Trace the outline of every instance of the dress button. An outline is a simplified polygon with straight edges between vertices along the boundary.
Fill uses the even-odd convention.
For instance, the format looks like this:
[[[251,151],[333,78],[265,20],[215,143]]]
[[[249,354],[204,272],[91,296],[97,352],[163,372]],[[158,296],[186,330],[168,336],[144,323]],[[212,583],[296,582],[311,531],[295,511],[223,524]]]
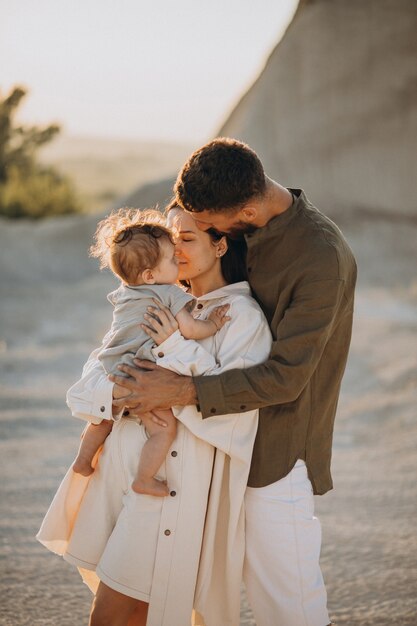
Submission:
[[[124,410],[123,412],[123,416],[126,417],[130,415],[130,414],[129,410]]]
[[[246,405],[241,405],[240,408],[242,411],[246,409]]]
[[[213,415],[214,414],[216,413],[216,409],[215,408],[211,408],[210,411]]]
[[[101,405],[100,410],[102,413],[105,412],[105,406],[102,406]]]
[[[164,353],[161,351],[162,352],[158,352],[157,356],[160,358],[163,358],[164,357]]]
[[[197,309],[201,309],[203,308],[203,304],[199,303],[199,305],[198,303],[196,307]]]
[[[169,529],[166,529],[164,532],[165,535],[168,536],[172,533],[171,532]]]
[[[171,491],[170,494],[171,497],[175,497],[176,495],[176,491]]]
[[[178,453],[177,454],[177,450],[176,452],[175,450],[171,452],[171,456],[174,457],[176,457]]]

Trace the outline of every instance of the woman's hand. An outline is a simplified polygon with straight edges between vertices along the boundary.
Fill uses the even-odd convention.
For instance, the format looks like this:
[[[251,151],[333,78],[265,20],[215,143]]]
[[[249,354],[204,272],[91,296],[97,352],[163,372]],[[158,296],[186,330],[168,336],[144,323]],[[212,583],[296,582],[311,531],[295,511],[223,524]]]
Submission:
[[[141,328],[148,334],[158,346],[171,336],[178,328],[178,324],[175,318],[172,314],[170,310],[157,300],[153,299],[157,307],[148,307],[149,314],[145,314],[145,318],[148,324],[141,324]]]

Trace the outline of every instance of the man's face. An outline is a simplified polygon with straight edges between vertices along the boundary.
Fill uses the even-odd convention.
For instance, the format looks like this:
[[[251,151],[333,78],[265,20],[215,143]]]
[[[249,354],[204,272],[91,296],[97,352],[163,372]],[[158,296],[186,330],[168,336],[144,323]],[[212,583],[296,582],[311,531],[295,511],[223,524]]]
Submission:
[[[245,220],[244,210],[219,212],[205,210],[201,212],[192,212],[190,213],[199,229],[206,231],[211,228],[221,233],[226,234],[232,239],[241,239],[244,235],[255,231],[257,227]]]

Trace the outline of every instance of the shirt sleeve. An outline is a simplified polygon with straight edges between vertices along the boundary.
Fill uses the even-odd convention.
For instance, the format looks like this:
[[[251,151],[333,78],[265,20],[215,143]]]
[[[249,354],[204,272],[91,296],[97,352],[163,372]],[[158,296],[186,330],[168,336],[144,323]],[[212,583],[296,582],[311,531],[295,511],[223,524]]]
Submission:
[[[162,356],[156,355],[157,364],[187,376],[197,371],[214,381],[218,377],[214,374],[233,368],[244,368],[268,359],[272,339],[268,323],[258,306],[244,299],[234,299],[228,312],[232,319],[217,334],[218,347],[216,358],[209,353],[196,341],[184,339],[178,331],[156,349]],[[250,457],[257,426],[258,411],[252,411],[241,420],[241,410],[233,411],[234,415],[218,415],[215,420],[203,420],[199,407],[187,406],[185,407],[173,407],[174,414],[193,434],[230,455],[247,461],[248,450]]]
[[[100,349],[93,351],[83,369],[82,377],[68,390],[66,400],[73,416],[94,423],[99,423],[104,419],[110,420],[119,418],[113,418],[112,412],[113,392],[113,383],[108,380],[106,373],[101,363],[97,358]]]
[[[298,397],[312,375],[320,359],[333,328],[339,310],[343,301],[344,281],[339,278],[312,282],[299,287],[283,318],[273,330],[276,339],[273,343],[269,358],[265,363],[244,369],[235,369],[225,371],[214,377],[195,377],[195,383],[199,402],[203,417],[254,409],[266,406],[290,402]]]
[[[174,317],[188,304],[190,311],[194,308],[196,301],[195,297],[193,296],[176,285],[171,285],[169,291],[169,301],[168,306],[171,312]]]

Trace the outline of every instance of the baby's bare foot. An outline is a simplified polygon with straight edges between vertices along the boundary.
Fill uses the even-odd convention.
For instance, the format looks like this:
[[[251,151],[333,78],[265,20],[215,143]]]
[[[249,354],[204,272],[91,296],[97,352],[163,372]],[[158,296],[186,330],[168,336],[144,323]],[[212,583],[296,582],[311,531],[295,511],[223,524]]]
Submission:
[[[94,471],[93,467],[91,465],[90,461],[80,457],[77,457],[73,464],[72,468],[75,473],[80,474],[84,476],[90,476]]]
[[[160,497],[165,497],[169,495],[169,491],[167,485],[163,482],[153,478],[151,480],[135,479],[132,483],[132,489],[137,493],[141,494],[145,494]]]

